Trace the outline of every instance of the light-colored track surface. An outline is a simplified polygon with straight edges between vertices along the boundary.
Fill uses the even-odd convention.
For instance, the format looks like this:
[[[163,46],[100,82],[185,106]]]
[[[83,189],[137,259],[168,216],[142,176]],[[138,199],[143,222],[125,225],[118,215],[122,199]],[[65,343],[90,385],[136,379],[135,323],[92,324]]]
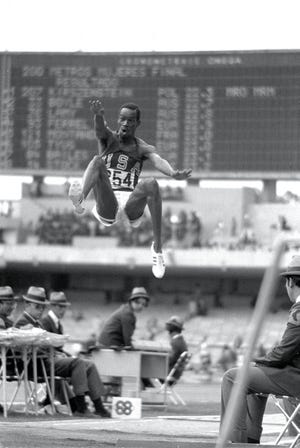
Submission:
[[[169,447],[171,442],[175,448],[177,443],[195,443],[195,446],[212,445],[216,442],[219,428],[219,392],[220,386],[217,382],[210,384],[179,384],[180,392],[187,401],[187,407],[170,405],[166,410],[151,408],[143,410],[141,420],[123,420],[72,418],[61,416],[50,417],[38,416],[27,416],[20,414],[13,415],[6,420],[0,418],[0,448],[78,448],[95,447],[108,448],[122,446],[121,441],[135,440],[143,448],[143,442],[148,445],[153,441],[153,447]],[[279,414],[273,414],[274,409],[268,409],[271,413],[266,414],[263,437],[262,442],[271,444],[280,429],[282,418]]]

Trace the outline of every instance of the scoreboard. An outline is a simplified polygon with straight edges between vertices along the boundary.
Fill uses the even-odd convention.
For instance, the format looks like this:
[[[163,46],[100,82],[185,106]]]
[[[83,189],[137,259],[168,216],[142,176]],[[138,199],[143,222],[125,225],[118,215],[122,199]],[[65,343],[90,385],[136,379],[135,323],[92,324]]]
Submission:
[[[298,178],[300,167],[299,131],[300,119],[299,109],[300,89],[300,51],[255,51],[251,52],[109,53],[0,53],[0,173],[13,173],[71,175],[82,173],[92,156],[97,153],[97,143],[93,129],[93,118],[89,108],[89,100],[95,97],[101,98],[105,109],[107,122],[112,129],[116,128],[119,108],[123,103],[134,102],[140,106],[142,123],[136,134],[156,147],[161,156],[166,158],[175,168],[192,167],[194,174],[205,178],[222,177],[233,177],[239,173],[242,177],[257,176],[276,179],[281,176],[291,179]]]

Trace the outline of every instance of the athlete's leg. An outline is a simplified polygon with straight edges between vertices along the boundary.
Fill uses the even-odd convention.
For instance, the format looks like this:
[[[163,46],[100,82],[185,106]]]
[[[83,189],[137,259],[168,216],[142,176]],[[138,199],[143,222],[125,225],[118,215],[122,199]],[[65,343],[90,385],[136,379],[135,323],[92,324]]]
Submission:
[[[130,220],[136,220],[142,215],[146,205],[148,206],[151,216],[154,240],[151,248],[152,256],[152,269],[153,275],[157,278],[163,278],[165,271],[165,265],[162,252],[161,229],[162,203],[159,187],[157,181],[154,179],[148,179],[140,181],[139,183],[131,194],[124,208],[127,215]]]
[[[81,190],[78,195],[77,203],[81,204],[85,200],[92,189],[93,189],[95,198],[97,212],[103,217],[110,220],[114,220],[118,208],[118,204],[110,183],[106,167],[101,157],[96,155],[91,161],[85,171],[82,181]],[[76,201],[70,196],[76,210]]]
[[[147,204],[150,212],[153,230],[154,242],[154,248],[157,253],[162,251],[161,231],[162,209],[162,202],[158,182],[154,179],[143,179],[138,184],[130,196],[125,206],[125,211],[129,219],[132,220],[138,219],[143,213]]]

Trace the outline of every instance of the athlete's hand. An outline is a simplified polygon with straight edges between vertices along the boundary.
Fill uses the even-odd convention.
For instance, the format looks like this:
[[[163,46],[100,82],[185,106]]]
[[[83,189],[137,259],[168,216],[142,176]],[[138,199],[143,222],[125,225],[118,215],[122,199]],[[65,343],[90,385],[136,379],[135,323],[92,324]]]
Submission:
[[[192,170],[193,169],[185,169],[183,170],[176,170],[174,174],[171,177],[174,179],[179,180],[183,180],[187,179],[191,176]]]
[[[104,113],[104,109],[100,99],[96,98],[89,101],[91,111],[96,115],[103,115]]]

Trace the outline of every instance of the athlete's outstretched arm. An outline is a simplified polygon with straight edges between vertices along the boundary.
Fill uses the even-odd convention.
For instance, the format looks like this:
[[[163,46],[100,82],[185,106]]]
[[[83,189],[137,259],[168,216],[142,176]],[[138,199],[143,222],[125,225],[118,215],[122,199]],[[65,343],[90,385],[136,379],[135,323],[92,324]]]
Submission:
[[[146,156],[152,163],[153,165],[157,170],[170,177],[177,180],[183,180],[188,179],[191,175],[192,169],[177,170],[173,169],[167,160],[162,158],[160,155],[155,152],[149,152]]]
[[[106,133],[107,127],[104,116],[104,109],[100,99],[97,99],[97,98],[90,101],[90,108],[94,116],[95,129],[98,140],[106,137]]]
[[[100,99],[97,99],[97,98],[90,101],[90,108],[92,112],[94,115],[94,125],[96,136],[99,142],[99,149],[100,155],[104,149],[106,145],[107,140],[110,136],[111,132],[107,125],[104,114],[104,109]]]

